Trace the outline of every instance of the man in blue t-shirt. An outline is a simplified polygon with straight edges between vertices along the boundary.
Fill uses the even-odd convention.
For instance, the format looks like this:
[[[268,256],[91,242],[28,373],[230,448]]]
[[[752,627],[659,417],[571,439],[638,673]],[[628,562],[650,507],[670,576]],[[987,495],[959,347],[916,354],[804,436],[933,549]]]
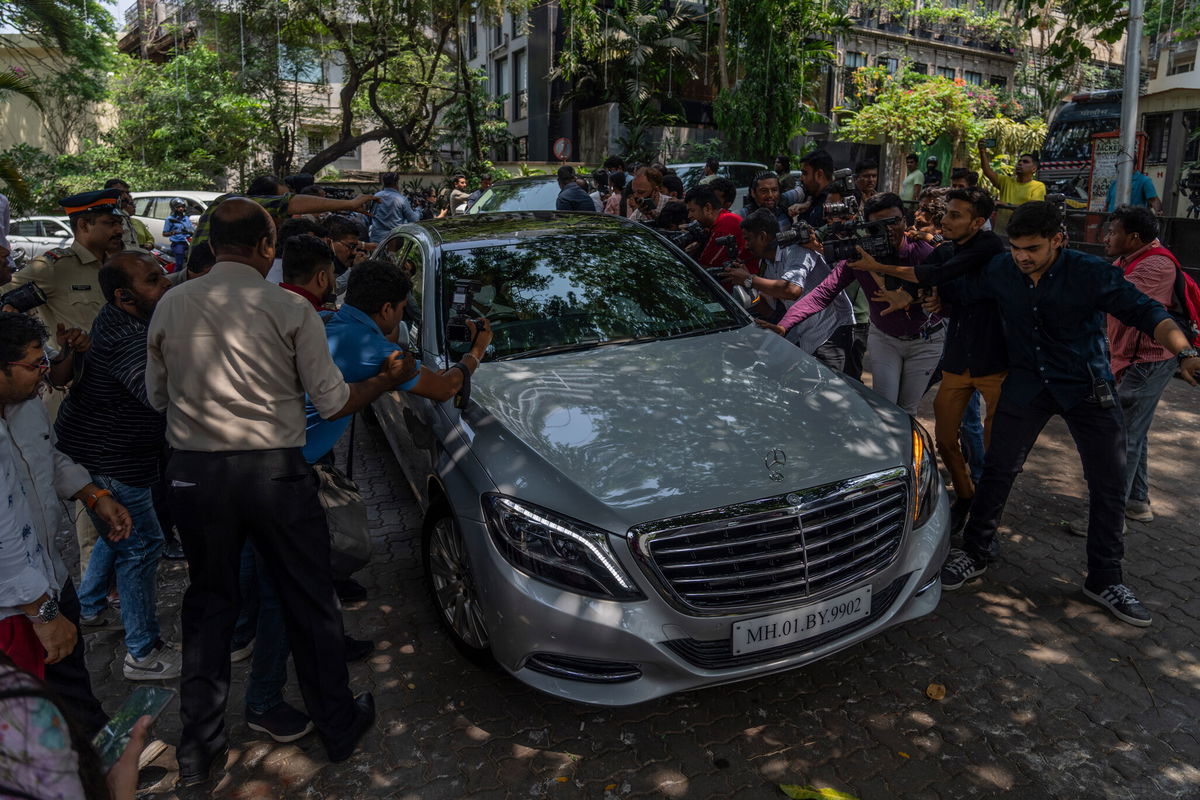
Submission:
[[[1148,207],[1157,215],[1161,215],[1163,211],[1162,203],[1158,196],[1157,191],[1152,181],[1145,173],[1135,170],[1132,174],[1130,205]],[[1116,195],[1117,182],[1115,178],[1110,184],[1107,192],[1106,205],[1106,212],[1112,213],[1117,206]]]
[[[412,282],[397,265],[384,260],[367,260],[350,272],[344,306],[326,318],[326,333],[333,359],[346,378],[362,374],[377,375],[380,366],[396,349],[406,302],[412,290]],[[456,365],[437,373],[416,361],[416,373],[395,388],[443,403],[454,397],[463,385],[463,374]],[[331,421],[324,419],[309,402],[306,406],[307,418],[307,435],[303,453],[310,465],[327,456],[349,425],[350,417]],[[477,368],[492,338],[490,326],[485,318],[479,330],[469,323],[475,341],[460,363],[471,374]]]

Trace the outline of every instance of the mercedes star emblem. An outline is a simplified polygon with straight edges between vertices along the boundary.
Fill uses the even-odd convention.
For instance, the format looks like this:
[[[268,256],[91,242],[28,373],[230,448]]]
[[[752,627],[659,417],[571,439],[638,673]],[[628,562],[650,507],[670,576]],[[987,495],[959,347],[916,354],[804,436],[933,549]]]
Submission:
[[[764,460],[770,479],[774,481],[782,481],[784,477],[779,468],[786,464],[786,453],[781,449],[776,448],[768,452]]]

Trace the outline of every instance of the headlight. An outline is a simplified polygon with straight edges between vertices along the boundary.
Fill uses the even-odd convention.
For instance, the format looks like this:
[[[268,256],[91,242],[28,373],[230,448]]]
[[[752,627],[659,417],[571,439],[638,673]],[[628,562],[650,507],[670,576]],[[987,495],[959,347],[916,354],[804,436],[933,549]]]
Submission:
[[[642,594],[617,560],[609,545],[606,532],[535,506],[522,503],[500,495],[484,495],[484,504],[493,541],[504,556],[514,566],[546,582],[574,592],[623,599],[641,598]]]
[[[914,477],[914,501],[912,512],[914,527],[919,527],[927,522],[936,505],[937,495],[934,490],[935,482],[936,462],[934,456],[932,439],[922,426],[914,420],[912,432],[912,473]]]

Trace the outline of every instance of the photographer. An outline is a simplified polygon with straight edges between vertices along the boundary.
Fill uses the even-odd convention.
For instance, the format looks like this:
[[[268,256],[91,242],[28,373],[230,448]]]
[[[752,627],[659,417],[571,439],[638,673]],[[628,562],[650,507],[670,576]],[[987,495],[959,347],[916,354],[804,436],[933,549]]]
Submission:
[[[724,263],[727,258],[726,249],[715,240],[733,235],[740,251],[739,258],[744,264],[750,264],[754,256],[747,248],[741,224],[742,220],[739,216],[724,209],[714,191],[708,186],[697,186],[686,193],[685,198],[689,219],[699,223],[708,233],[708,237],[696,261],[704,267],[717,267]],[[689,246],[689,250],[701,248],[699,243]]]
[[[631,183],[631,194],[629,198],[627,217],[632,221],[650,224],[656,220],[663,207],[671,198],[663,189],[663,173],[651,167],[642,167],[637,170]]]
[[[867,159],[859,162],[855,165],[854,185],[860,204],[864,204],[877,194],[879,174],[879,163],[873,159]]]
[[[831,200],[832,191],[831,186],[834,169],[832,157],[823,149],[818,149],[805,156],[801,161],[801,172],[800,181],[807,196],[812,198],[811,205],[807,211],[801,218],[814,228],[820,228],[826,223],[824,205]]]
[[[751,182],[746,204],[740,213],[743,219],[759,209],[766,209],[774,215],[781,230],[791,227],[792,219],[790,215],[805,199],[801,191],[794,189],[782,192],[779,178],[774,172],[765,171],[756,175]]]
[[[950,310],[945,352],[942,359],[942,379],[934,402],[936,443],[942,462],[950,473],[956,498],[951,510],[951,530],[957,534],[964,524],[976,489],[959,443],[960,429],[977,390],[987,403],[982,446],[990,440],[991,427],[1008,364],[1002,320],[993,298],[981,298],[959,304]],[[982,228],[994,210],[994,203],[983,189],[951,190],[941,227],[948,242],[936,249],[922,265],[901,267],[883,265],[867,254],[850,265],[928,286],[948,281],[952,275],[957,282],[979,283],[982,271],[994,257],[1004,252],[1004,244],[997,235]],[[892,308],[903,309],[913,302],[912,293],[903,288],[896,291],[902,297]]]
[[[872,357],[872,389],[910,414],[915,413],[941,355],[945,336],[943,322],[914,307],[906,309],[903,314],[884,315],[890,304],[875,298],[879,286],[872,272],[854,268],[843,261],[836,264],[828,278],[789,309],[779,324],[784,331],[832,304],[851,283],[857,280],[869,300],[870,328],[868,335],[868,349]],[[912,266],[923,262],[933,250],[928,244],[907,241],[903,235],[905,222],[902,202],[896,194],[882,193],[865,206],[866,220],[886,223],[889,243],[897,261]]]
[[[1200,356],[1165,309],[1126,280],[1119,269],[1097,257],[1063,248],[1062,217],[1052,202],[1030,202],[1017,209],[1008,227],[1010,255],[996,256],[981,273],[978,282],[948,287],[947,298],[957,303],[989,298],[996,302],[1003,320],[1009,359],[1009,371],[994,418],[992,441],[964,533],[964,549],[952,551],[942,570],[942,584],[947,591],[959,588],[969,579],[983,574],[999,550],[998,525],[1013,483],[1046,423],[1054,416],[1062,416],[1075,441],[1089,488],[1088,571],[1082,592],[1126,623],[1144,627],[1151,623],[1151,615],[1122,580],[1123,530],[1127,490],[1126,434],[1121,407],[1116,400],[1106,350],[1103,311],[1147,335],[1177,358],[1181,374],[1193,386],[1200,371]]]
[[[726,278],[758,292],[767,307],[766,320],[759,320],[759,324],[778,333],[831,368],[840,371],[844,368],[848,335],[853,319],[853,313],[848,299],[842,293],[826,308],[786,331],[771,324],[808,291],[821,284],[829,276],[829,268],[820,254],[799,245],[778,247],[779,226],[768,211],[760,209],[741,222],[750,251],[759,262],[759,275],[753,277],[746,268],[737,267],[725,270]]]

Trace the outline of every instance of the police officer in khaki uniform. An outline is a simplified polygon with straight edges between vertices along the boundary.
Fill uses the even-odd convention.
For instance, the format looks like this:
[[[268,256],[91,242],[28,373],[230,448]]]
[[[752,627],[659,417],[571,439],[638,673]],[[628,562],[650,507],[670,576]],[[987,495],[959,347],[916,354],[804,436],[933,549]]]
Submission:
[[[46,294],[47,302],[36,310],[50,332],[55,332],[60,322],[66,327],[90,331],[94,320],[105,302],[98,280],[98,272],[107,256],[123,249],[124,218],[119,212],[120,190],[113,189],[83,193],[58,200],[69,218],[75,238],[68,246],[53,249],[31,261],[28,266],[13,275],[13,288],[33,282]]]
[[[123,235],[126,219],[119,209],[121,190],[109,189],[78,194],[58,200],[69,219],[75,238],[68,246],[56,248],[32,260],[30,264],[12,276],[13,287],[35,282],[46,296],[46,303],[35,310],[53,336],[61,323],[66,329],[91,330],[95,318],[105,303],[98,279],[99,269],[108,256],[123,249]],[[81,553],[81,572],[85,569],[98,534],[87,513],[79,513],[76,530]],[[44,396],[51,419],[55,417],[63,396],[61,392],[51,392]]]

